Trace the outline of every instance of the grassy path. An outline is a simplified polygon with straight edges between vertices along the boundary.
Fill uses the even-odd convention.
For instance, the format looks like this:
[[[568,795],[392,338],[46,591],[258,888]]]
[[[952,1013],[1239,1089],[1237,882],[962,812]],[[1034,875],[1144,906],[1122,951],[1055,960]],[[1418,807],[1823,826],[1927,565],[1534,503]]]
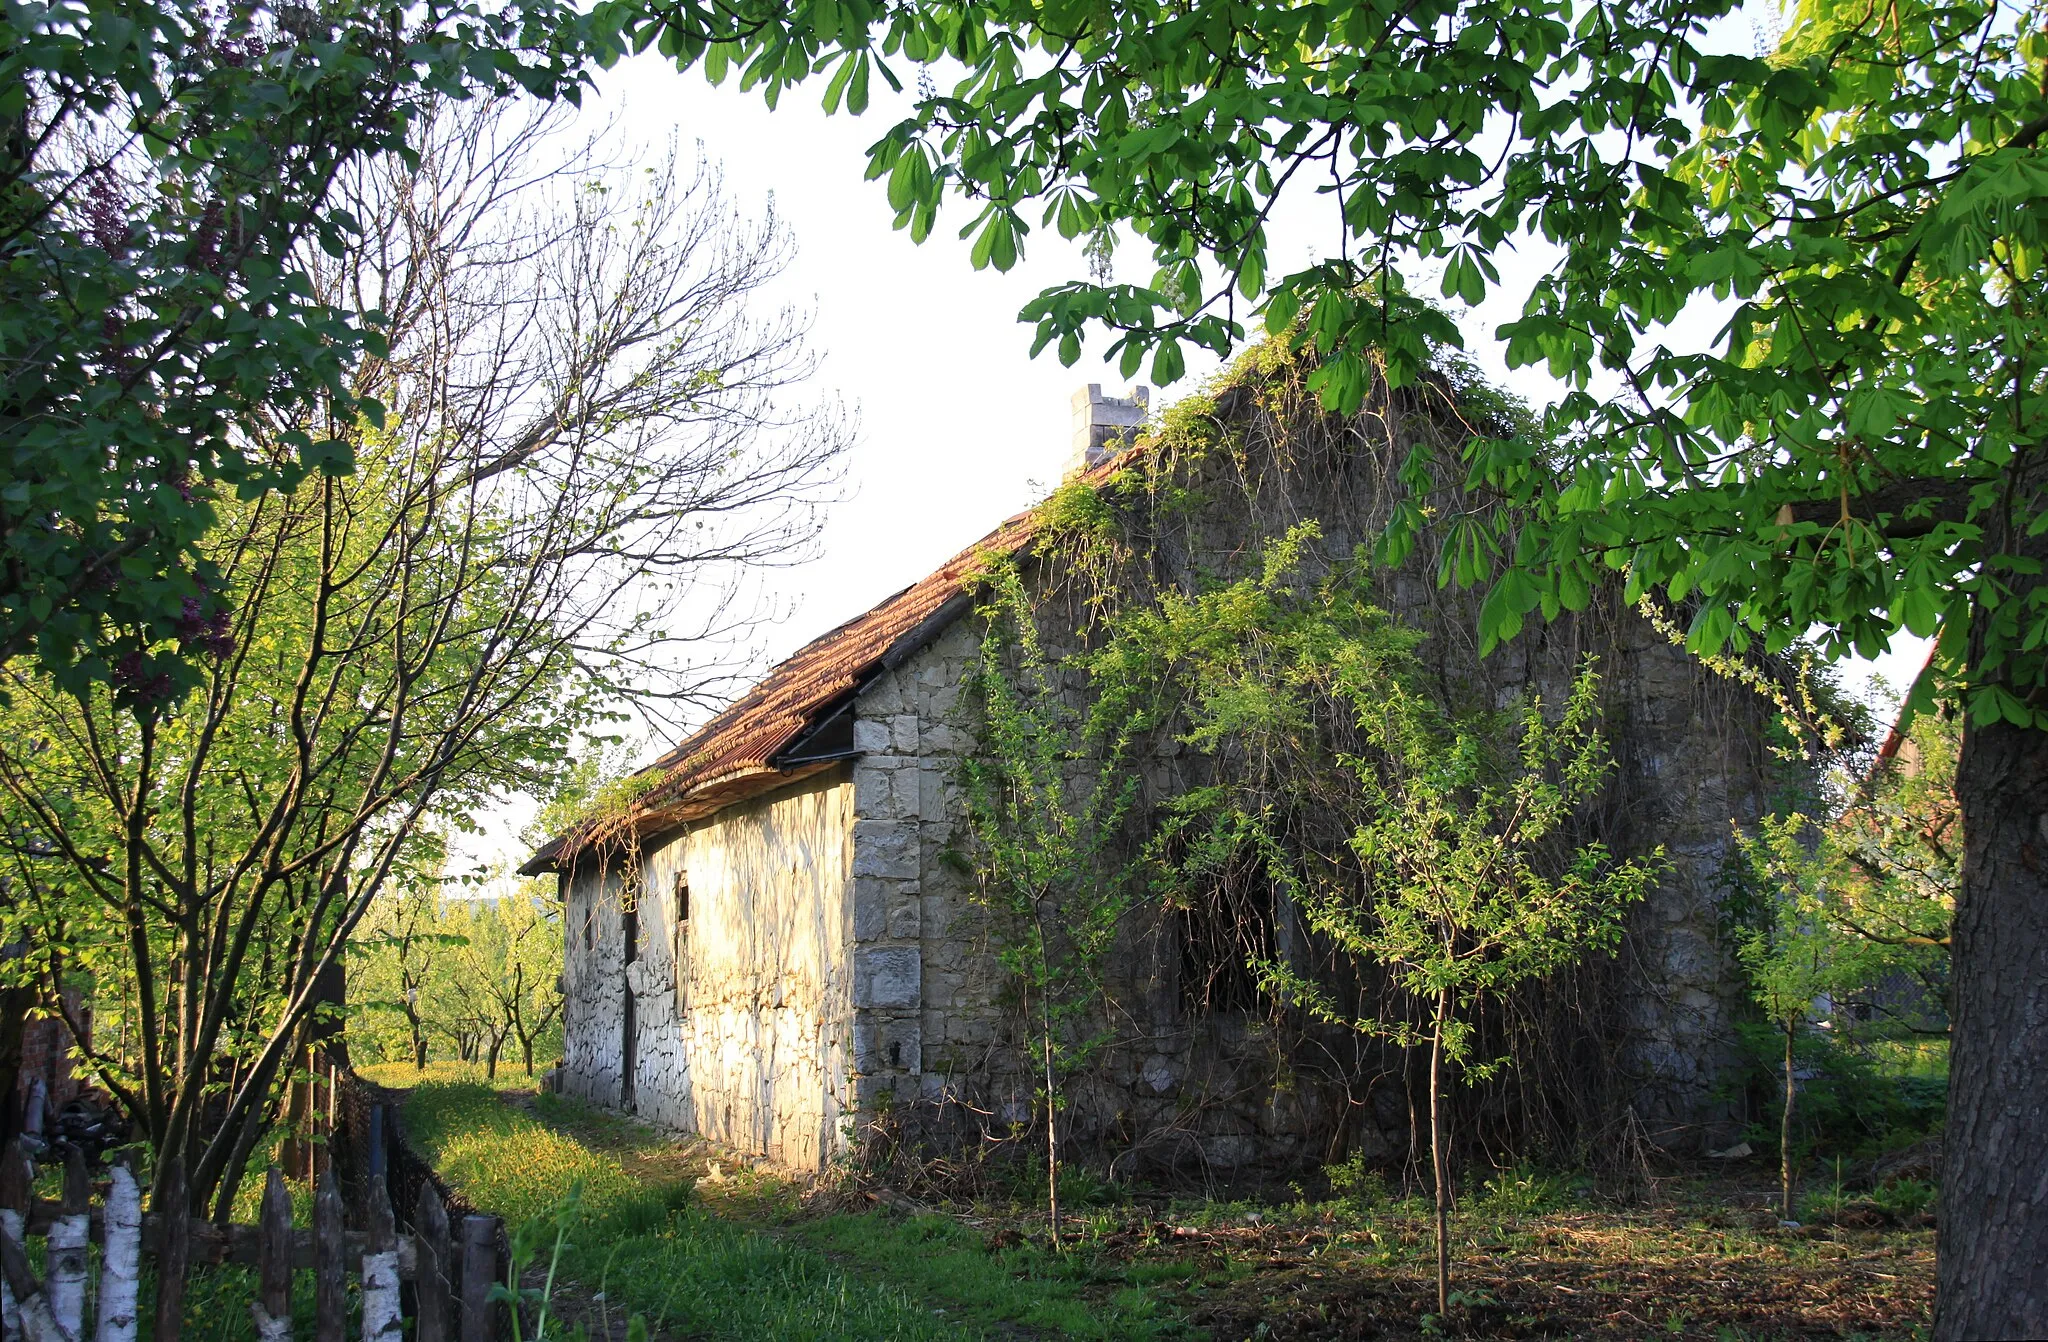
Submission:
[[[406,1107],[407,1131],[465,1196],[516,1226],[555,1213],[572,1186],[581,1189],[581,1214],[569,1232],[559,1274],[573,1283],[577,1312],[587,1315],[593,1305],[622,1329],[624,1316],[638,1312],[655,1336],[749,1339],[954,1339],[960,1331],[903,1290],[857,1279],[824,1255],[730,1222],[694,1203],[688,1161],[665,1156],[648,1141],[631,1142],[629,1124],[599,1136],[583,1129],[608,1127],[551,1096],[503,1096],[480,1085],[427,1083],[414,1088]]]
[[[553,1213],[570,1187],[581,1189],[581,1215],[561,1260],[570,1320],[587,1324],[593,1337],[623,1339],[626,1315],[639,1312],[655,1337],[872,1339],[1075,1338],[1130,1342],[1183,1333],[1150,1296],[1148,1284],[1186,1275],[1178,1268],[1126,1264],[1103,1270],[1086,1257],[1055,1257],[1025,1242],[997,1247],[954,1216],[875,1212],[822,1214],[802,1207],[790,1181],[736,1166],[701,1143],[666,1140],[631,1122],[552,1095],[497,1091],[475,1084],[429,1082],[414,1087],[406,1106],[407,1131],[465,1196],[515,1225]]]

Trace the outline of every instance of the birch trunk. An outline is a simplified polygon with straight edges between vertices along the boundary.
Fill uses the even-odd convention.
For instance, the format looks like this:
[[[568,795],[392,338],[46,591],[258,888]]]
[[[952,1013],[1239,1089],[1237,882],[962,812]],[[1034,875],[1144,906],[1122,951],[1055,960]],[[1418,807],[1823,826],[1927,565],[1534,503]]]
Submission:
[[[65,1338],[78,1339],[83,1335],[88,1257],[90,1184],[81,1153],[72,1148],[66,1162],[64,1190],[60,1214],[53,1223],[47,1237],[45,1293],[48,1297],[52,1319]]]
[[[0,1274],[0,1342],[23,1342],[22,1311],[5,1276]],[[25,1250],[24,1219],[22,1212],[13,1208],[0,1208],[0,1231],[12,1245]]]
[[[137,1335],[142,1215],[141,1192],[136,1178],[128,1166],[116,1164],[112,1170],[105,1210],[104,1245],[97,1308],[97,1342],[134,1342]]]
[[[396,1249],[364,1254],[362,1261],[362,1342],[402,1342],[398,1257]]]

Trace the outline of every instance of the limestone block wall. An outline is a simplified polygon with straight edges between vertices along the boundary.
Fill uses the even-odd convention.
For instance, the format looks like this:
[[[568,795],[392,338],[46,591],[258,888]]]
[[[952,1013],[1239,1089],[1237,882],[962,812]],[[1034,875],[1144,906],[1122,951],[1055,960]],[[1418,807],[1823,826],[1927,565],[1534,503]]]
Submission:
[[[854,1095],[866,1113],[943,1096],[948,1070],[927,1068],[927,1060],[950,1060],[959,1045],[994,1043],[998,972],[961,873],[944,855],[955,840],[960,807],[959,770],[975,743],[962,708],[962,687],[979,647],[972,620],[959,620],[902,665],[878,675],[855,701],[854,836],[852,919]]]
[[[638,895],[629,913],[617,872],[601,875],[586,863],[569,884],[563,1088],[596,1103],[624,1108],[666,1129],[696,1133],[797,1169],[817,1170],[841,1148],[847,1132],[854,967],[849,957],[854,783],[843,769],[728,808],[642,854]]]
[[[621,1101],[623,1074],[623,1000],[625,991],[622,874],[616,867],[603,869],[588,861],[563,877],[565,935],[563,1031],[565,1049],[559,1079],[564,1092],[597,1104],[616,1106]]]

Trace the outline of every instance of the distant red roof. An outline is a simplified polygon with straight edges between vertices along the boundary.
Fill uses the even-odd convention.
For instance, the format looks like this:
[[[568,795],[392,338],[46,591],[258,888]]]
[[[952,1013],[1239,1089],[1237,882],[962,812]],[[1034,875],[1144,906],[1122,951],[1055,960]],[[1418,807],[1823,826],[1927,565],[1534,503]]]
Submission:
[[[927,577],[813,641],[773,669],[759,684],[642,772],[664,772],[668,775],[640,799],[636,828],[641,834],[655,833],[829,767],[829,763],[779,764],[778,756],[839,707],[876,673],[929,643],[967,609],[966,580],[984,556],[1015,554],[1037,533],[1036,510],[1017,514]],[[560,853],[575,835],[573,831],[550,840],[519,869],[529,875],[559,868]],[[1089,475],[1107,475],[1112,463],[1105,463]]]

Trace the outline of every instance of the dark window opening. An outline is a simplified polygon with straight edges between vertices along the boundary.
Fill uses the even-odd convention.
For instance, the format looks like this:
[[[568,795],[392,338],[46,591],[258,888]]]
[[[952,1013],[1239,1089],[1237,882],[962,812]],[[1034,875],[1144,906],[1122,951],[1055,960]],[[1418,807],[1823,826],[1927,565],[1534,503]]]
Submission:
[[[1180,994],[1183,1008],[1196,1014],[1264,1010],[1270,1005],[1270,995],[1261,988],[1258,965],[1274,959],[1274,894],[1271,881],[1257,853],[1245,852],[1235,856],[1188,892],[1188,904],[1175,913],[1180,950]]]

